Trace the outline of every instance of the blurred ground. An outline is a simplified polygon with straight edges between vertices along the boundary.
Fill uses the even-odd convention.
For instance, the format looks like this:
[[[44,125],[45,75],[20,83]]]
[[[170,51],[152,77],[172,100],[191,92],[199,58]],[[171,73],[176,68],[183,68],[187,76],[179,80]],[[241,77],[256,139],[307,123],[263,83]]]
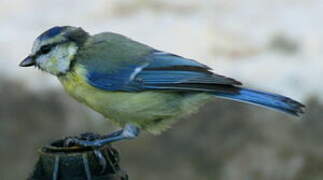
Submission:
[[[242,81],[245,85],[287,95],[302,101],[308,106],[306,115],[300,120],[274,112],[251,106],[218,99],[206,106],[197,114],[180,122],[164,134],[156,137],[144,135],[137,140],[116,145],[122,154],[122,166],[127,169],[131,179],[151,180],[168,179],[217,179],[234,180],[239,179],[276,180],[310,180],[323,179],[323,117],[323,99],[321,78],[323,73],[323,25],[321,21],[323,13],[323,0],[250,0],[240,1],[236,0],[202,1],[185,0],[181,1],[159,0],[110,0],[84,1],[0,0],[0,98],[2,102],[0,106],[0,179],[8,180],[25,179],[35,162],[37,148],[53,139],[76,134],[86,131],[107,132],[114,128],[100,116],[74,101],[65,94],[55,78],[31,68],[20,68],[16,65],[30,52],[32,42],[39,33],[55,25],[69,25],[80,26],[92,33],[111,31],[122,33],[154,47],[198,60],[213,67],[217,73],[228,75]]]
[[[323,105],[313,97],[307,101],[308,111],[302,120],[298,120],[280,113],[267,110],[249,105],[223,100],[217,100],[207,105],[197,114],[180,122],[164,134],[160,136],[150,136],[146,134],[136,140],[115,144],[121,153],[122,157],[121,163],[123,168],[127,169],[131,179],[152,179],[156,180],[163,179],[253,179],[291,179],[300,180],[307,179],[314,180],[323,178],[323,160],[322,153],[323,149],[322,136],[323,123],[321,116]],[[111,125],[98,116],[91,116],[92,112],[84,109],[76,102],[72,101],[60,91],[49,91],[38,93],[30,92],[16,83],[1,80],[1,94],[6,94],[1,98],[5,105],[0,107],[0,179],[24,179],[30,171],[36,159],[36,152],[40,145],[64,136],[76,135],[81,132],[90,131],[95,131],[103,133],[111,130]],[[97,119],[97,123],[92,119]]]

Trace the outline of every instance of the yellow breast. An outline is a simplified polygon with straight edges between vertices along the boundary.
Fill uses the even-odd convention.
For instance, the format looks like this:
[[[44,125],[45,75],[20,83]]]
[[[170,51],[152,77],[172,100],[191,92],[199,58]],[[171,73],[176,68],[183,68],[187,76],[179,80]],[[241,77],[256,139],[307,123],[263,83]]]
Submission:
[[[193,112],[198,109],[199,106],[205,103],[209,96],[203,93],[193,94],[188,94],[169,92],[152,91],[132,92],[110,91],[102,90],[89,85],[86,80],[86,70],[80,65],[75,65],[72,71],[63,76],[60,76],[59,79],[68,93],[77,100],[103,115],[119,126],[123,126],[128,123],[134,124],[141,128],[153,133],[158,133],[168,127],[176,119],[184,114],[188,114]]]
[[[106,101],[111,95],[112,97],[111,92],[105,91],[94,87],[88,84],[85,78],[86,78],[86,70],[80,65],[75,65],[75,66],[72,71],[63,76],[60,76],[59,79],[67,93],[80,102],[85,104],[95,110],[104,115],[106,115],[106,110],[108,105]]]

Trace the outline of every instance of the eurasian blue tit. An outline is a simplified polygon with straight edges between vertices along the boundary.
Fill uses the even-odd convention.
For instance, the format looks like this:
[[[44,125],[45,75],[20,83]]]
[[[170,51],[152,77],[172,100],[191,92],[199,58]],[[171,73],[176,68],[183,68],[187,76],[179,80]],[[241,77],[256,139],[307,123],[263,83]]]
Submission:
[[[211,68],[194,60],[186,58],[170,53],[158,50],[119,34],[107,32],[91,35],[81,28],[63,26],[61,27],[54,27],[41,34],[35,41],[30,55],[21,62],[21,67],[34,66],[57,77],[67,93],[77,100],[103,115],[117,125],[124,128],[119,131],[111,134],[108,138],[91,141],[87,141],[74,139],[74,143],[84,146],[101,146],[108,143],[125,139],[135,138],[139,133],[141,129],[154,134],[160,133],[169,127],[177,120],[196,111],[203,105],[217,97],[249,103],[266,107],[293,115],[298,116],[304,112],[304,105],[285,96],[245,88],[241,87],[241,83],[233,79],[214,73]]]

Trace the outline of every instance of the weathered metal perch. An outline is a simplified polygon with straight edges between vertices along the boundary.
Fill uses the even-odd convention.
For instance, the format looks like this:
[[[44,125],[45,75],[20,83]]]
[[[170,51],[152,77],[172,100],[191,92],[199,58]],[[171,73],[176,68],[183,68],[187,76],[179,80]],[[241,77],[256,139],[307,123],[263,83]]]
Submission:
[[[35,166],[31,176],[27,180],[127,180],[128,178],[127,174],[119,168],[119,155],[117,151],[109,145],[104,146],[98,149],[87,148],[74,146],[70,147],[63,147],[64,140],[59,140],[54,142],[47,146],[42,147],[39,152],[39,158]]]

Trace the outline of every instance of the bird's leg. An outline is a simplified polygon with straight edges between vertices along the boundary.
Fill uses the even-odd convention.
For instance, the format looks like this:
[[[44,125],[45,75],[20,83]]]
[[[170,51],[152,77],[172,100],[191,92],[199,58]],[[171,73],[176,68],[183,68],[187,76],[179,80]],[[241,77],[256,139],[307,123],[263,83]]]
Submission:
[[[108,135],[104,136],[104,138],[92,140],[91,141],[87,140],[83,140],[75,138],[72,138],[68,140],[69,142],[67,143],[71,144],[74,144],[85,147],[100,147],[109,143],[110,143],[127,139],[132,139],[138,136],[140,132],[139,128],[131,124],[127,124],[123,129],[119,130]]]

